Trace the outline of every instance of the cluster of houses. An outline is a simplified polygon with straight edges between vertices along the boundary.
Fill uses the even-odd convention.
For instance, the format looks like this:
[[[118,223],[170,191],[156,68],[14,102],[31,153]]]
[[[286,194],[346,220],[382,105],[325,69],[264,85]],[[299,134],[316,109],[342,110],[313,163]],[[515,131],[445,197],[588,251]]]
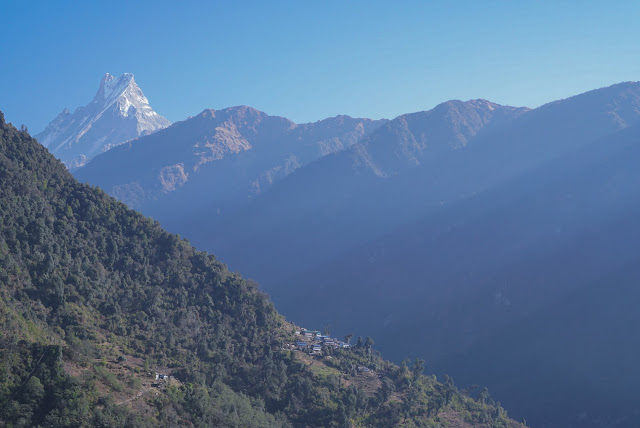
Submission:
[[[158,380],[165,380],[167,381],[171,379],[172,377],[172,376],[156,372],[155,375],[155,379]]]
[[[168,375],[161,373],[156,372],[155,375],[155,382],[150,384],[153,387],[163,389],[167,386],[168,382],[172,379],[174,379],[173,376]]]
[[[347,343],[330,337],[326,335],[322,335],[319,331],[303,329],[294,331],[299,338],[292,346],[297,349],[308,353],[312,355],[322,355],[322,351],[324,347],[339,348],[348,348],[351,346]]]

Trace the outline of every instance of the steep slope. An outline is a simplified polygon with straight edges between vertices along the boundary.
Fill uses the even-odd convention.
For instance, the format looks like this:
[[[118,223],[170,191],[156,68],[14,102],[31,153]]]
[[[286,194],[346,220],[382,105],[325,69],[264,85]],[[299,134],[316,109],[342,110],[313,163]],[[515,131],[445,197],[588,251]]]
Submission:
[[[215,219],[205,215],[196,219],[186,217],[182,223],[167,224],[171,229],[191,238],[198,247],[213,250],[225,258],[230,266],[259,281],[275,296],[278,281],[300,268],[308,268],[338,256],[335,251],[344,252],[447,204],[489,188],[588,144],[603,136],[640,122],[640,83],[625,83],[593,91],[529,111],[496,106],[486,102],[448,103],[433,110],[440,112],[439,116],[429,112],[410,118],[400,117],[379,128],[350,150],[329,156],[300,169],[253,202],[241,212],[225,218]],[[429,145],[425,129],[436,129]],[[421,120],[430,124],[423,127],[417,125]]]
[[[289,346],[296,336],[262,293],[252,284],[231,273],[212,256],[195,250],[185,241],[162,230],[157,223],[125,207],[99,189],[80,184],[35,139],[7,124],[0,114],[0,306],[0,424],[14,426],[133,426],[213,426],[280,427],[440,425],[449,426],[519,426],[481,390],[476,401],[461,394],[447,378],[445,384],[420,374],[424,366],[417,360],[412,369],[385,362],[371,347],[371,339],[348,349],[324,349],[321,357],[310,356]]]
[[[270,291],[275,291],[274,284],[295,269],[303,269],[334,257],[337,251],[345,251],[418,216],[423,210],[440,204],[442,200],[458,197],[458,191],[450,192],[445,181],[428,185],[420,174],[431,174],[462,157],[483,134],[499,129],[523,114],[527,110],[497,105],[483,100],[465,102],[453,101],[442,104],[430,111],[403,115],[383,125],[348,150],[327,156],[299,170],[256,199],[244,210],[216,219],[203,212],[200,218],[187,217],[165,225],[171,229],[192,238],[197,246],[221,252],[233,268],[265,283]],[[235,237],[228,240],[227,233]]]
[[[77,179],[101,186],[106,191],[129,205],[165,222],[173,218],[183,218],[193,212],[205,211],[212,214],[222,210],[229,211],[265,190],[298,168],[326,155],[350,146],[384,122],[340,116],[306,124],[296,124],[282,117],[271,116],[249,107],[241,106],[218,110],[207,110],[156,134],[133,141],[98,157],[85,167],[75,172]]]
[[[480,131],[486,132],[501,126],[528,110],[524,108],[516,108],[501,106],[485,100],[473,100],[468,102],[450,101],[441,104],[429,111],[407,114],[398,117],[358,144],[350,153],[354,166],[366,169],[382,178],[401,174],[410,167],[417,167],[431,159],[441,157],[457,150],[464,149]]]
[[[62,160],[68,168],[75,168],[83,165],[95,156],[123,142],[169,126],[170,122],[155,112],[130,73],[126,73],[117,78],[107,73],[102,80],[98,91],[93,100],[86,106],[77,108],[72,114],[66,109],[57,116],[36,138],[56,156]]]
[[[370,328],[384,352],[396,359],[410,355],[427,359],[434,370],[452,374],[466,383],[484,383],[513,411],[536,426],[633,427],[640,423],[634,391],[637,366],[634,357],[640,349],[636,331],[640,322],[637,312],[640,250],[637,220],[640,210],[639,192],[640,125],[635,125],[599,140],[517,178],[439,210],[329,263],[278,284],[275,301],[288,316],[301,322],[340,326],[348,331]],[[340,292],[341,299],[319,311],[299,311],[301,300],[315,300]]]

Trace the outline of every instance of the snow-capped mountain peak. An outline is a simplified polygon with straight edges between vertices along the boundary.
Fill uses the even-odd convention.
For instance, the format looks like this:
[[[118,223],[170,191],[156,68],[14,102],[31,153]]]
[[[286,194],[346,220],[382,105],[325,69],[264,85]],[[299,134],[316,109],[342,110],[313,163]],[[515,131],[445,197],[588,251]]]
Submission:
[[[66,108],[49,124],[45,130],[35,137],[70,168],[80,167],[96,155],[129,140],[169,126],[170,122],[153,110],[131,73],[125,73],[118,78],[108,73],[102,78],[97,94],[87,106],[77,108],[72,114]]]
[[[112,102],[120,96],[124,94],[128,87],[132,85],[139,89],[135,82],[133,74],[127,73],[124,74],[118,78],[108,73],[107,73],[101,81],[99,89],[94,101]]]

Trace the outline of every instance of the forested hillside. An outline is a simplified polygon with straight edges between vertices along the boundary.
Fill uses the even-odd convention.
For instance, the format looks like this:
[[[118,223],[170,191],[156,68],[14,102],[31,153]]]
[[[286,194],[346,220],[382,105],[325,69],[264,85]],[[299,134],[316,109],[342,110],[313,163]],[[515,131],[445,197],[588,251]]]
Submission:
[[[283,319],[257,287],[228,270],[211,255],[194,250],[188,242],[164,231],[157,223],[129,209],[100,190],[79,183],[47,151],[26,133],[6,123],[0,112],[0,370],[0,426],[24,427],[39,426],[199,426],[271,427],[276,426],[517,426],[484,390],[471,391],[475,400],[460,393],[448,377],[444,384],[422,374],[422,361],[397,366],[385,361],[371,348],[372,340],[360,341],[351,349],[324,350],[324,355],[314,357],[290,347],[294,327]]]

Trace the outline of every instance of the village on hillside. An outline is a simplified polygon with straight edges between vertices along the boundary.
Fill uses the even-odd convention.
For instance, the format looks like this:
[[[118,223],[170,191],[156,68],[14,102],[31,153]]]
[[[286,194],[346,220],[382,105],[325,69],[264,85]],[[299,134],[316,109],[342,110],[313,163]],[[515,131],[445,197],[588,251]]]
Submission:
[[[295,329],[294,333],[297,339],[294,343],[290,343],[287,345],[289,349],[295,349],[306,353],[310,355],[320,357],[327,353],[326,352],[322,352],[328,348],[335,349],[347,349],[352,347],[349,343],[333,338],[328,335],[324,335],[316,330],[310,330],[303,328]],[[368,372],[371,370],[363,365],[356,368],[361,372]],[[324,358],[330,359],[331,355]]]
[[[354,349],[361,347],[368,348],[362,338],[358,338],[358,345],[350,345],[351,334],[347,335],[343,341],[330,336],[328,330],[323,334],[316,330],[311,330],[290,324],[291,329],[289,343],[285,344],[284,349],[297,353],[297,358],[319,376],[325,376],[332,374],[338,377],[345,386],[353,385],[361,388],[367,396],[372,397],[377,393],[382,384],[380,378],[383,373],[376,370],[382,368],[372,364],[370,344],[365,357]],[[350,355],[352,350],[354,355]]]
[[[311,355],[322,355],[323,348],[329,347],[334,348],[350,348],[351,345],[347,343],[334,338],[332,338],[327,335],[323,335],[318,331],[301,328],[300,330],[295,330],[295,334],[298,339],[295,343],[288,344],[290,348],[306,352]]]

